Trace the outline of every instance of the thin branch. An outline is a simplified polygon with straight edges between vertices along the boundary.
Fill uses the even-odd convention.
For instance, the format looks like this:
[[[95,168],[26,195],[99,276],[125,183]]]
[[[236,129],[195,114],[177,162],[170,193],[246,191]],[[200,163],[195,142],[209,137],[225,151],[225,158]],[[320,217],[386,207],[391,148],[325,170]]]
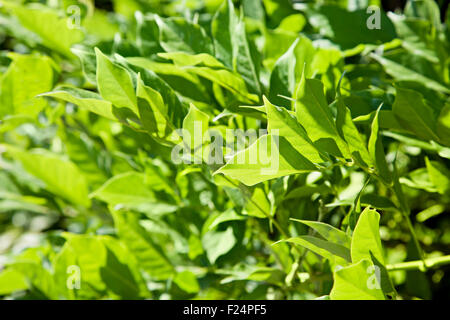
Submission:
[[[445,256],[427,259],[423,260],[418,260],[388,265],[386,267],[388,271],[407,270],[419,270],[424,272],[429,268],[434,268],[439,266],[444,265],[450,264],[450,255]]]

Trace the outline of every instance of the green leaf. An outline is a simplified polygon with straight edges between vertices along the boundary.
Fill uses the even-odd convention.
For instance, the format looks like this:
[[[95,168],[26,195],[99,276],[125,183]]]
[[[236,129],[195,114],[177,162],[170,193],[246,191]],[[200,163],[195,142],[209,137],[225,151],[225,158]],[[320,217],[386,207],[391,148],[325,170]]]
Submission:
[[[268,218],[271,214],[271,205],[267,198],[267,196],[263,189],[264,188],[255,188],[251,197],[247,203],[245,207],[245,213],[250,216],[264,219]]]
[[[228,0],[225,0],[219,10],[216,13],[212,21],[211,26],[212,33],[214,40],[215,56],[221,61],[229,68],[233,68],[234,53],[233,50],[233,40],[234,30],[239,21],[238,17],[234,11],[234,6],[232,2]]]
[[[105,266],[100,267],[100,274],[103,282],[106,284],[107,288],[117,295],[124,299],[135,299],[139,298],[144,290],[142,285],[144,282],[139,273],[136,272],[136,263],[130,263],[131,258],[128,251],[123,255],[121,261],[111,249],[106,246],[106,259]],[[116,245],[116,250],[121,247],[114,242]],[[130,269],[134,267],[134,270]]]
[[[24,275],[17,271],[13,269],[4,269],[0,274],[0,295],[8,295],[17,291],[20,291],[28,289],[28,284]]]
[[[312,79],[306,79],[304,72],[299,84],[296,89],[296,100],[295,105],[297,120],[306,130],[309,136],[317,147],[337,157],[349,157],[348,147],[344,140],[339,135],[330,109],[325,98],[323,85],[320,80]]]
[[[407,177],[401,177],[399,180],[400,183],[409,187],[428,191],[429,192],[438,192],[435,186],[430,180],[427,168],[419,168],[408,173]],[[404,199],[403,204],[406,204],[406,199]]]
[[[419,93],[415,91],[406,89],[397,88],[397,93],[395,101],[392,108],[395,116],[400,124],[406,129],[414,133],[419,137],[427,141],[431,140],[438,141],[440,140],[435,132],[436,120],[433,114],[433,110],[427,105],[424,103],[423,96]]]
[[[229,69],[225,67],[222,63],[212,56],[207,54],[202,54],[192,55],[181,52],[174,52],[172,53],[163,53],[157,54],[161,57],[172,60],[177,67],[183,68],[198,76],[209,80],[230,91],[242,100],[242,102],[249,103],[253,103],[258,102],[259,98],[255,95],[249,93],[244,80],[239,74],[234,73]]]
[[[276,104],[281,105],[285,104],[287,101],[280,96],[292,97],[295,89],[296,79],[295,75],[296,58],[294,50],[298,43],[300,39],[296,39],[289,49],[277,60],[271,74],[270,81],[270,86],[269,99]]]
[[[275,268],[267,267],[260,267],[256,266],[239,264],[231,269],[226,269],[218,270],[218,274],[222,275],[222,274],[227,276],[219,282],[222,284],[226,284],[230,283],[234,281],[263,281],[272,284],[278,285],[282,285],[285,274],[280,270]]]
[[[379,222],[380,216],[377,211],[369,208],[367,208],[361,213],[353,233],[351,243],[351,257],[353,262],[355,263],[365,259],[371,260],[373,255],[378,261],[384,264],[384,261],[380,236],[379,229]]]
[[[15,129],[25,123],[32,122],[33,122],[33,118],[27,115],[14,115],[12,116],[6,116],[1,119],[0,133],[11,131]]]
[[[188,245],[189,249],[188,256],[191,260],[195,260],[198,256],[202,255],[204,252],[201,241],[197,235],[191,234],[188,240]]]
[[[351,238],[344,232],[328,224],[316,221],[311,221],[295,219],[290,219],[304,224],[312,228],[328,241],[341,245],[345,247],[350,248]]]
[[[351,244],[351,254],[352,262],[356,263],[359,261],[371,261],[374,266],[370,269],[370,273],[373,273],[372,277],[373,285],[378,282],[378,286],[382,291],[385,296],[390,296],[395,297],[396,293],[385,266],[384,257],[380,237],[379,224],[380,216],[376,210],[371,209],[368,207],[361,213],[355,228],[353,232]]]
[[[168,185],[161,177],[156,174],[149,173],[145,174],[132,171],[117,175],[110,179],[102,186],[90,195],[91,198],[95,198],[103,201],[112,206],[118,206],[122,208],[133,209],[142,212],[148,213],[154,216],[175,211],[177,206],[158,199],[154,193],[163,190],[167,191]]]
[[[140,118],[145,129],[156,138],[170,141],[172,133],[175,129],[175,126],[172,120],[173,118],[174,112],[170,113],[168,106],[163,99],[160,92],[144,84],[138,75],[137,98]]]
[[[432,141],[429,143],[423,141],[406,134],[401,134],[393,132],[387,131],[383,131],[383,135],[394,139],[404,143],[411,146],[436,153],[441,157],[448,159],[450,159],[450,149]],[[381,117],[381,112],[380,115]]]
[[[287,31],[278,28],[273,30],[270,29],[266,30],[265,37],[264,52],[264,56],[263,65],[269,69],[269,70],[273,70],[278,59],[285,54],[296,40],[298,38],[298,34],[293,32]]]
[[[271,104],[264,96],[263,98],[267,116],[269,133],[282,137],[297,151],[310,161],[314,163],[321,163],[326,160],[325,156],[321,155],[309,137],[305,130],[298,122],[295,117],[290,114],[286,109]]]
[[[8,264],[8,270],[13,270],[21,274],[26,281],[30,293],[41,299],[58,299],[54,276],[51,271],[47,268],[45,266],[48,260],[48,247],[40,246],[41,247],[28,248],[15,257],[13,261]]]
[[[446,209],[444,205],[438,204],[437,204],[423,210],[416,215],[416,220],[421,223],[426,221],[431,218],[441,214],[441,213],[445,212]]]
[[[161,18],[156,15],[155,20],[159,28],[160,34],[160,44],[163,49],[168,52],[184,52],[193,54],[204,53],[213,54],[213,43],[204,30],[197,24],[191,23],[182,18],[178,18],[174,17],[170,18]]]
[[[341,49],[350,49],[362,44],[375,44],[379,45],[394,39],[396,35],[396,31],[392,22],[382,10],[378,11],[381,28],[369,29],[367,25],[368,20],[371,15],[366,12],[367,5],[361,9],[351,11],[329,2],[312,9],[307,8],[306,13],[309,21],[316,30],[320,30],[321,35],[332,40],[332,42],[340,46]]]
[[[394,203],[388,198],[383,196],[381,196],[374,194],[365,194],[361,196],[360,200],[361,204],[367,206],[371,206],[378,209],[395,209],[396,207]]]
[[[23,26],[38,35],[43,45],[64,55],[69,58],[73,58],[74,57],[70,50],[72,45],[81,41],[84,37],[83,32],[78,28],[73,28],[69,27],[68,19],[64,18],[60,18],[57,12],[39,5],[33,6],[25,6],[13,4],[10,2],[1,1],[7,8],[11,8],[15,15]]]
[[[246,27],[242,16],[239,22],[235,27],[235,32],[232,39],[234,45],[233,50],[233,62],[235,66],[235,71],[242,76],[248,86],[250,92],[260,94],[262,90],[259,78],[259,58],[257,50],[249,40],[246,34]]]
[[[107,41],[112,40],[116,34],[120,31],[119,25],[114,23],[110,18],[110,14],[108,11],[97,8],[94,10],[94,3],[87,3],[87,14],[81,22],[82,27],[87,31],[85,32],[96,37],[97,39]],[[69,5],[66,10],[72,9]],[[77,18],[73,16],[70,18],[75,18],[75,22]]]
[[[283,19],[285,17],[294,13],[298,13],[294,9],[291,1],[287,0],[262,0],[266,11],[266,14],[269,19],[271,25],[279,25]]]
[[[265,181],[279,177],[293,174],[313,171],[317,170],[316,166],[294,149],[284,137],[277,137],[269,134],[261,137],[254,143],[246,149],[235,154],[225,165],[215,172],[215,174],[221,173],[236,179],[249,186]]]
[[[438,3],[430,0],[415,0],[413,1],[408,1],[405,7],[404,12],[405,16],[416,18],[420,18],[426,20],[430,22],[438,29],[442,28],[441,27],[440,9]]]
[[[56,279],[60,293],[71,299],[91,299],[100,298],[105,291],[109,291],[124,299],[138,299],[146,290],[143,280],[137,270],[137,266],[136,262],[124,246],[115,239],[103,236],[96,236],[65,234],[67,240],[63,247],[54,260]],[[76,280],[79,280],[79,288],[76,287]],[[72,288],[67,285],[75,286]]]
[[[447,102],[445,106],[442,109],[437,120],[436,131],[436,132],[439,137],[439,138],[445,145],[450,146],[450,102]]]
[[[232,221],[236,221],[245,220],[246,218],[245,216],[239,215],[232,209],[230,209],[218,215],[211,223],[208,227],[208,230],[212,230],[216,228],[219,224],[226,222]]]
[[[294,238],[290,238],[282,241],[293,243],[302,246],[323,257],[330,260],[334,264],[342,265],[346,265],[351,261],[350,254],[350,250],[346,247],[342,245],[329,241],[323,240],[319,238],[312,236],[299,236]]]
[[[186,141],[184,138],[184,142],[188,144],[191,148],[191,149],[196,150],[195,154],[202,159],[202,147],[208,139],[207,132],[209,128],[209,116],[205,113],[201,111],[197,108],[191,103],[190,108],[188,113],[183,121],[183,129],[188,133],[190,137],[190,141]]]
[[[140,68],[136,70],[139,72],[136,76],[138,104],[140,119],[145,129],[155,137],[164,143],[168,142],[173,143],[179,141],[179,136],[172,133],[177,129],[181,127],[187,112],[174,90],[163,80],[151,71]]]
[[[284,199],[286,200],[293,199],[301,198],[305,197],[309,197],[316,193],[320,194],[324,196],[331,193],[331,188],[325,185],[319,185],[321,186],[313,185],[306,185],[294,189],[287,194]]]
[[[247,37],[244,23],[243,16],[239,18],[234,11],[234,6],[232,0],[226,0],[222,6],[217,12],[211,24],[212,34],[214,38],[214,44],[216,57],[228,67],[241,74],[249,88],[250,91],[257,94],[261,93],[261,86],[259,80],[259,71],[256,63],[256,51],[251,45]]]
[[[390,75],[397,81],[411,81],[419,83],[427,88],[449,94],[450,90],[448,87],[441,83],[423,75],[413,70],[409,69],[398,63],[393,61],[373,54],[371,57],[378,61],[384,68],[386,72]]]
[[[6,146],[9,154],[21,162],[26,171],[34,176],[44,182],[47,190],[75,204],[79,204],[86,207],[90,207],[90,201],[88,197],[88,187],[84,176],[75,164],[57,155],[44,150],[23,151],[17,148],[10,146]]]
[[[338,98],[336,102],[337,112],[336,125],[337,129],[340,134],[348,144],[349,150],[355,162],[365,167],[369,167],[373,166],[372,160],[366,147],[366,143],[360,134],[353,121],[351,115],[350,111],[344,103],[343,98]]]
[[[209,231],[203,235],[202,239],[202,243],[203,247],[206,252],[209,262],[214,265],[218,258],[228,253],[235,245],[237,241],[233,233],[233,229],[230,225],[225,231]]]
[[[36,98],[37,95],[51,90],[53,85],[53,76],[52,62],[48,57],[36,55],[22,55],[14,53],[8,56],[13,60],[6,72],[0,77],[0,119],[7,115],[20,114],[25,114],[34,117],[46,106],[45,100],[41,98]]]
[[[311,40],[304,36],[300,36],[294,40],[292,44],[288,49],[276,62],[271,74],[269,93],[270,100],[279,105],[284,105],[288,102],[286,98],[294,97],[296,83],[300,80],[305,71],[305,77],[310,77],[317,74],[326,72],[333,57],[330,50],[326,51],[324,49],[318,50],[315,49]],[[278,36],[272,45],[278,47]],[[321,52],[326,53],[319,56]]]
[[[0,200],[0,212],[5,213],[13,211],[21,211],[34,212],[42,214],[48,214],[49,212],[48,208],[42,205],[33,202],[34,198],[22,197],[15,194],[11,194],[0,192],[0,194],[3,199],[4,200]],[[39,197],[34,201],[38,202]],[[39,201],[44,203],[45,203],[45,199],[44,201]]]
[[[372,123],[371,129],[371,133],[368,144],[368,150],[373,162],[375,165],[378,173],[381,178],[385,183],[390,184],[392,180],[391,174],[389,169],[387,163],[381,136],[379,133],[379,114],[381,106],[377,111]]]
[[[154,72],[170,85],[173,89],[182,95],[192,99],[195,101],[209,101],[209,94],[204,84],[197,75],[193,74],[188,71],[189,69],[180,68],[170,63],[156,62],[146,58],[140,57],[128,57],[126,59],[128,63]]]
[[[98,89],[102,97],[110,102],[117,107],[122,108],[128,108],[136,114],[138,115],[137,100],[133,83],[130,75],[127,70],[118,64],[114,63],[97,48],[95,49],[97,60],[97,81]]]
[[[132,171],[117,175],[109,180],[101,187],[93,193],[92,192],[91,197],[101,200],[113,205],[120,204],[126,205],[129,204],[138,204],[147,202],[154,199],[154,192],[150,189],[150,184],[146,178],[145,174]],[[156,189],[158,185],[158,181],[153,181],[154,182]]]
[[[294,32],[299,32],[303,29],[307,22],[305,16],[302,14],[292,14],[287,16],[282,20],[277,28],[282,30]]]
[[[368,259],[364,259],[356,263],[352,264],[339,270],[334,273],[334,283],[329,297],[334,300],[385,300],[385,297],[381,288],[380,282],[377,276],[375,267]]]
[[[186,270],[181,272],[177,273],[173,280],[174,283],[182,290],[190,294],[194,294],[200,291],[200,287],[197,280],[197,279],[193,273],[189,271]]]
[[[244,12],[245,17],[248,17],[257,21],[264,23],[265,17],[265,13],[262,1],[254,0],[243,0],[242,4],[242,8]]]
[[[80,89],[75,87],[61,86],[50,92],[44,93],[39,96],[44,96],[56,98],[76,105],[91,112],[95,113],[106,118],[113,120],[117,120],[118,119],[114,116],[112,103],[102,99],[102,97],[96,93],[91,91]]]
[[[425,159],[427,171],[428,171],[429,178],[439,193],[444,194],[450,194],[450,170],[446,166],[439,162],[435,161],[431,161],[426,157]]]
[[[96,60],[96,55],[94,51],[88,47],[85,47],[81,45],[78,45],[71,49],[71,50],[80,60],[85,78],[92,84],[96,84],[97,79],[96,74],[97,65]]]
[[[114,220],[114,224],[118,235],[121,241],[123,241],[130,251],[135,257],[138,262],[139,267],[148,273],[152,278],[160,280],[165,280],[171,277],[174,273],[174,267],[158,245],[152,241],[151,234],[148,234],[143,227],[139,225],[139,221],[137,215],[133,213],[113,210],[112,213]]]
[[[165,50],[160,46],[159,35],[160,34],[158,25],[156,22],[155,15],[142,15],[140,12],[135,15],[137,27],[136,34],[136,41],[139,48],[141,52],[141,55],[147,57]]]

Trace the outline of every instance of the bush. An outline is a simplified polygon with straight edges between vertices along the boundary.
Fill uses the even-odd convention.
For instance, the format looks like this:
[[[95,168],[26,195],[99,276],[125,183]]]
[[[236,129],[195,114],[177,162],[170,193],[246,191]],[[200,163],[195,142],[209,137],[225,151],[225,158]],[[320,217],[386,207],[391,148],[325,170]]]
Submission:
[[[287,0],[107,1],[1,1],[0,6],[0,297],[18,299],[449,299],[450,119],[450,21],[443,1],[412,0],[394,13],[380,10],[380,1],[323,1],[319,3]]]

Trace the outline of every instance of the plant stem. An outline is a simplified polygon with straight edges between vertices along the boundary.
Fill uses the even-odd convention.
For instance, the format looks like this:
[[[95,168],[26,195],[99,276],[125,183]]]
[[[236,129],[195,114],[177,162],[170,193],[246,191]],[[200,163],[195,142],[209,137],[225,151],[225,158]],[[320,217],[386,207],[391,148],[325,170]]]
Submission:
[[[443,265],[450,264],[450,255],[445,256],[427,259],[423,260],[418,260],[388,265],[386,267],[388,271],[405,270],[415,270],[417,269],[421,271],[426,271],[426,268],[431,268]]]
[[[398,187],[390,187],[400,204],[400,210],[406,222],[412,238],[415,246],[425,270],[427,269],[427,262],[425,261],[425,257],[424,253],[417,236],[415,232],[414,227],[409,216],[410,215],[410,211],[407,205],[404,200],[403,192],[400,185],[398,181]],[[395,174],[395,179],[398,179],[396,172]]]
[[[241,186],[236,184],[225,176],[223,177],[231,184],[240,189],[243,193],[243,194],[247,199],[250,202],[262,213],[273,223],[278,230],[284,237],[288,238],[290,237],[286,232],[273,217],[269,213],[264,210],[254,201],[251,198],[248,194],[247,190]]]
[[[285,231],[274,217],[269,213],[264,210],[254,201],[251,198],[248,194],[246,189],[244,189],[241,185],[237,185],[232,181],[225,176],[224,177],[227,181],[243,191],[243,194],[247,199],[249,201],[261,212],[263,213],[276,228],[281,234],[285,239],[290,238],[290,236],[287,231]],[[301,255],[302,254],[300,249],[294,244],[292,244],[293,248],[297,251],[297,253]]]
[[[411,234],[413,241],[417,250],[422,263],[423,263],[425,269],[425,271],[428,266],[428,265],[425,259],[424,253],[417,236],[415,232],[414,227],[409,216],[406,212],[402,212],[404,216]]]

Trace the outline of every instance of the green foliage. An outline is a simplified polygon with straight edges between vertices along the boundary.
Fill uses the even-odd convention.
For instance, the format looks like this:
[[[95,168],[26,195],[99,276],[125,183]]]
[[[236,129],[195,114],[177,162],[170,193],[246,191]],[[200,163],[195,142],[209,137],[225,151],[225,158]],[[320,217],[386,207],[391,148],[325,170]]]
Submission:
[[[434,1],[408,0],[403,12],[380,12],[380,29],[367,28],[367,4],[380,5],[380,1],[327,1],[299,3],[270,0],[258,1],[244,0],[152,1],[130,0],[112,1],[110,12],[96,7],[94,1],[0,1],[0,298],[11,299],[381,299],[448,298],[450,179],[450,19]],[[78,2],[79,17],[67,8]]]

